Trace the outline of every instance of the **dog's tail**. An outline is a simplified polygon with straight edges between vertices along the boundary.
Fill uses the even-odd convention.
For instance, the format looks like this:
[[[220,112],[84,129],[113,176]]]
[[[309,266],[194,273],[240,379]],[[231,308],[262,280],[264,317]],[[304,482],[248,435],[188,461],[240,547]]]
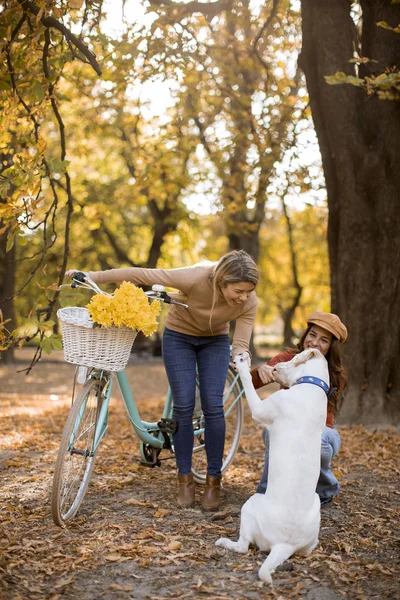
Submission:
[[[282,543],[273,546],[268,556],[262,565],[258,573],[261,580],[268,583],[272,585],[272,579],[271,575],[279,565],[283,563],[286,560],[294,553],[296,549],[293,545]]]

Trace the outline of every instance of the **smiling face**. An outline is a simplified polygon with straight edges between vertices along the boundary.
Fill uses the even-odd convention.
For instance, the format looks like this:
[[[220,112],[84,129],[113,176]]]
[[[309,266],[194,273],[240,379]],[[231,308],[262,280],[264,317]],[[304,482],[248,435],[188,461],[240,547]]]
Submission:
[[[304,349],[313,348],[317,348],[325,357],[329,351],[333,339],[333,335],[325,329],[319,326],[313,324],[305,338],[303,343]]]
[[[246,301],[249,297],[250,293],[255,289],[255,285],[249,282],[238,282],[236,283],[230,283],[221,288],[221,292],[229,306],[237,306],[241,304]]]

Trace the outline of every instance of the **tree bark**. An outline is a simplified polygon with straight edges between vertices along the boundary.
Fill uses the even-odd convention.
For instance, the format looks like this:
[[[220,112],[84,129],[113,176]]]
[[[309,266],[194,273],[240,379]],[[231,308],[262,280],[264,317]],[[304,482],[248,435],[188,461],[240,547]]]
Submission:
[[[352,58],[355,39],[355,28],[350,14],[351,2],[347,0],[302,0],[303,42],[300,64],[305,72],[313,117],[321,151],[327,189],[329,210],[328,237],[331,270],[332,310],[340,316],[349,329],[349,338],[344,348],[349,380],[348,394],[341,413],[341,420],[350,423],[376,424],[398,423],[400,419],[400,323],[399,312],[400,216],[399,203],[400,181],[400,107],[398,103],[367,96],[362,89],[349,85],[329,86],[323,78],[339,71],[355,75],[354,66],[348,60]],[[370,0],[361,2],[363,13],[363,29],[361,37],[361,55],[378,61],[367,66],[369,75],[382,72],[385,68],[400,63],[400,36],[375,25],[380,20],[396,26],[400,19],[400,7],[389,0]]]
[[[161,249],[167,235],[176,230],[178,223],[178,217],[176,211],[174,211],[179,204],[179,198],[177,197],[165,203],[164,208],[159,208],[156,201],[154,199],[150,199],[148,203],[149,209],[153,217],[154,222],[152,243],[149,252],[146,267],[149,268],[155,268],[161,255]]]
[[[288,241],[291,259],[291,264],[293,279],[293,291],[292,300],[289,306],[281,309],[281,315],[284,324],[283,333],[283,343],[284,347],[293,347],[293,333],[292,322],[297,306],[299,305],[303,289],[299,281],[298,275],[297,256],[293,236],[293,228],[289,213],[285,201],[285,197],[281,198],[282,207],[287,227]]]
[[[0,307],[4,321],[9,320],[5,327],[9,331],[13,331],[16,326],[14,301],[16,272],[16,244],[7,252],[7,247],[8,229],[5,229],[0,235]],[[13,163],[13,156],[8,152],[0,152],[0,173],[3,177],[5,171],[11,167]],[[8,364],[13,363],[15,358],[13,346],[1,353],[1,359],[4,364]],[[15,185],[12,183],[9,190],[10,196],[15,192]],[[5,226],[4,221],[0,219],[0,230]],[[0,200],[0,205],[6,202],[3,196]]]
[[[7,231],[0,235],[0,262],[1,266],[0,271],[0,308],[3,314],[3,320],[11,319],[6,325],[7,330],[12,331],[16,328],[15,318],[14,301],[13,296],[15,292],[16,254],[16,250],[15,245],[6,253],[7,237]],[[0,353],[3,364],[9,364],[14,362],[14,350],[11,348]],[[0,220],[0,226],[3,224]]]

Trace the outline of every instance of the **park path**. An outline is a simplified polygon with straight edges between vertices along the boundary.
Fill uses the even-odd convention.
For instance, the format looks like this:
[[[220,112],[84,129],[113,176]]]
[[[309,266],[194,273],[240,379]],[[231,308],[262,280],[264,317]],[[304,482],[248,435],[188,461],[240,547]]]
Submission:
[[[139,446],[132,434],[121,400],[116,396],[112,401],[108,435],[101,447],[90,488],[77,518],[65,529],[59,529],[52,522],[49,503],[52,473],[61,432],[67,413],[73,367],[62,362],[60,353],[55,353],[27,374],[16,372],[29,366],[30,350],[19,352],[16,366],[0,366],[0,600],[75,600],[172,599],[251,600],[303,598],[307,600],[363,600],[399,598],[399,533],[399,466],[400,432],[393,430],[367,430],[361,427],[341,428],[342,448],[333,466],[342,484],[342,492],[334,505],[323,511],[319,546],[310,556],[294,556],[275,573],[273,589],[259,582],[256,572],[267,554],[253,549],[246,555],[235,554],[214,546],[215,540],[222,535],[235,538],[238,531],[240,507],[255,489],[263,462],[261,432],[246,412],[245,429],[239,453],[224,479],[222,507],[218,514],[202,513],[199,503],[193,509],[183,510],[175,508],[175,469],[171,460],[164,461],[160,469],[146,469],[138,465]],[[128,368],[128,377],[135,385],[139,406],[145,419],[160,416],[167,383],[160,359],[133,357]]]

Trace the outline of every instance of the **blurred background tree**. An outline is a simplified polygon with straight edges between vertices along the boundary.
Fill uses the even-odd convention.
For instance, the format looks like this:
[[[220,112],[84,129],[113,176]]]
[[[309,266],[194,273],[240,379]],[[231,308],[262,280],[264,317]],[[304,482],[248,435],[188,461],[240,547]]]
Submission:
[[[244,248],[257,260],[261,270],[256,340],[263,344],[293,345],[309,313],[317,309],[337,311],[349,328],[346,362],[351,376],[346,415],[355,422],[396,420],[399,409],[399,385],[393,364],[399,357],[399,334],[394,297],[400,274],[388,270],[398,260],[398,217],[392,211],[400,187],[392,168],[399,137],[389,139],[399,123],[395,93],[390,101],[365,97],[366,77],[374,77],[373,68],[393,70],[398,9],[387,0],[372,10],[367,2],[353,3],[302,1],[293,0],[190,2],[125,0],[115,1],[6,0],[0,9],[1,70],[0,75],[0,292],[2,316],[0,335],[3,360],[12,360],[14,348],[28,341],[38,346],[33,365],[45,351],[61,347],[54,313],[61,302],[86,302],[88,297],[67,297],[60,289],[66,268],[105,269],[117,266],[176,267],[205,258],[216,260],[229,249]],[[337,72],[354,75],[364,83],[332,87]],[[375,297],[374,315],[382,314],[388,325],[381,340],[382,324],[374,316],[372,328],[366,320]],[[376,273],[387,251],[387,267],[372,282],[370,264]],[[385,356],[379,376],[372,375],[379,356]],[[379,136],[374,136],[373,121],[379,122]],[[322,169],[313,119],[323,157]],[[387,25],[372,28],[375,19]],[[327,33],[334,22],[336,34]]]

